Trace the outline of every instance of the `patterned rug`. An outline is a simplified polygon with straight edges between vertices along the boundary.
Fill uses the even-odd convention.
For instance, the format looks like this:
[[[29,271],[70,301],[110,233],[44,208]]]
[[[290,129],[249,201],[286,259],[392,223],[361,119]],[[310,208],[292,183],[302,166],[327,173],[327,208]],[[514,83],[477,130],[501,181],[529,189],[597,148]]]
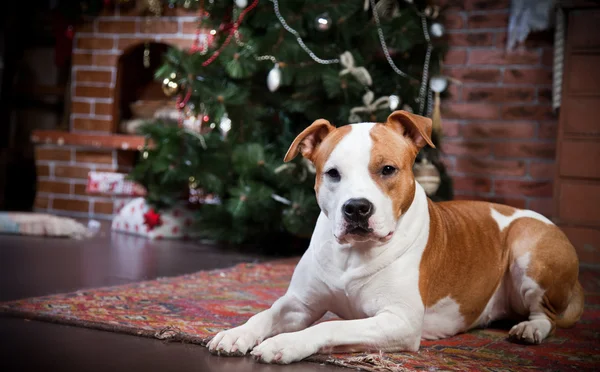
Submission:
[[[229,269],[200,272],[194,274],[115,287],[94,289],[65,294],[27,299],[0,304],[0,311],[9,315],[168,340],[203,344],[218,331],[241,324],[254,314],[266,308],[286,290],[295,264],[288,261],[263,264],[242,264]],[[413,353],[319,355],[309,360],[373,371],[403,371],[407,370],[450,371],[597,370],[600,366],[600,271],[582,270],[580,278],[586,292],[586,309],[582,319],[573,329],[559,329],[555,335],[538,346],[519,345],[508,341],[506,326],[477,330],[441,341],[424,341],[419,352]]]

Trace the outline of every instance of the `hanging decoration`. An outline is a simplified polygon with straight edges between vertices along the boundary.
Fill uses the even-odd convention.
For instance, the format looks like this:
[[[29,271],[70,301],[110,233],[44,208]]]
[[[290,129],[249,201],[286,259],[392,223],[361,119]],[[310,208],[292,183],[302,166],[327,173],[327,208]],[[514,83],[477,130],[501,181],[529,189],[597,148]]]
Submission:
[[[221,118],[219,124],[219,129],[223,138],[226,138],[232,126],[232,122],[230,118],[229,119],[228,114],[226,111]]]
[[[441,133],[441,101],[440,94],[445,91],[448,85],[448,79],[443,76],[433,76],[430,81],[430,88],[435,94],[433,111],[432,118],[432,122],[433,130],[437,132],[437,133]]]
[[[374,114],[377,110],[385,109],[389,107],[389,97],[385,96],[381,97],[374,101],[374,94],[372,91],[368,91],[363,97],[363,102],[364,106],[355,107],[351,109],[350,114],[348,119],[349,123],[357,123],[362,121],[360,114],[370,114],[369,120],[375,121]]]
[[[389,98],[389,107],[390,111],[392,111],[396,110],[400,103],[400,97],[396,95],[390,95]]]
[[[242,9],[246,8],[247,4],[248,6],[248,1],[246,0],[235,0],[235,2],[236,6]]]
[[[170,77],[164,79],[162,84],[162,88],[163,92],[167,97],[171,97],[179,93],[180,91],[180,87],[178,83],[176,82],[177,76],[175,73],[171,73]]]
[[[345,51],[340,57],[340,64],[345,68],[340,71],[339,75],[343,76],[349,73],[355,77],[360,83],[366,86],[372,86],[372,80],[371,76],[368,71],[365,67],[356,67],[354,57],[349,51]]]
[[[148,41],[146,41],[144,45],[143,60],[143,65],[146,69],[150,67],[150,45]]]
[[[272,92],[276,91],[279,87],[281,83],[281,71],[278,63],[275,63],[273,68],[270,71],[267,77],[267,83],[268,89]]]
[[[437,22],[431,24],[430,29],[431,35],[437,38],[439,38],[443,36],[445,32],[445,28],[444,27],[441,23]]]
[[[325,13],[318,15],[315,20],[315,28],[320,31],[327,31],[331,28],[332,22],[332,20],[328,13]]]
[[[413,166],[413,170],[415,179],[423,188],[428,196],[431,196],[435,194],[439,188],[441,183],[441,178],[439,170],[431,163],[424,157],[421,161],[417,163]]]

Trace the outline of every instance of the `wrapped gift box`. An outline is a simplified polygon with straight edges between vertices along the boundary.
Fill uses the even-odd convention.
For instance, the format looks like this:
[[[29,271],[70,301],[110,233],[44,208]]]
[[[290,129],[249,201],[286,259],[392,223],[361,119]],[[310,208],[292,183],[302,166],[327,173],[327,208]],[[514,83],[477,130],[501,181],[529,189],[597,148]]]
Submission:
[[[99,194],[119,196],[143,196],[147,193],[144,187],[136,183],[126,179],[127,175],[122,173],[100,172],[95,172],[93,171],[88,173],[88,180],[86,190],[87,193],[94,194]]]
[[[183,203],[179,206],[157,213],[146,202],[144,198],[140,197],[132,200],[122,207],[116,216],[112,219],[112,230],[115,231],[144,236],[150,239],[183,239],[197,237],[199,232],[193,228],[193,212],[186,208],[186,203]]]

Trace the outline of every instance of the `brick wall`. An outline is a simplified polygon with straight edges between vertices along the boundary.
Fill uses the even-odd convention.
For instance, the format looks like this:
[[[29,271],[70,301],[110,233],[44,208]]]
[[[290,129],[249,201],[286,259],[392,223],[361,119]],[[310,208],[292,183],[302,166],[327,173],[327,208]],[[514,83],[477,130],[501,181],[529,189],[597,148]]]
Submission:
[[[112,118],[114,102],[113,98],[117,75],[117,64],[119,56],[128,48],[149,41],[161,42],[175,46],[188,48],[193,44],[197,22],[195,16],[167,17],[143,17],[121,16],[117,14],[103,15],[95,18],[92,22],[84,24],[78,31],[74,40],[72,82],[72,104],[71,131],[78,132],[110,133],[113,127]]]
[[[46,211],[56,214],[64,214],[77,217],[111,218],[116,203],[123,199],[107,196],[94,196],[86,193],[86,187],[88,172],[92,171],[115,172],[128,172],[131,168],[135,155],[134,151],[108,150],[92,150],[73,146],[43,145],[36,145],[35,153],[37,172],[37,194],[34,206],[36,210]]]
[[[557,119],[551,108],[552,58],[552,36],[550,32],[530,36],[524,47],[516,51],[506,52],[505,48],[510,2],[506,0],[479,0],[457,1],[449,0],[446,15],[446,35],[450,48],[444,64],[444,73],[461,81],[461,85],[453,84],[450,89],[451,97],[442,103],[442,112],[445,140],[443,147],[445,159],[455,183],[456,199],[480,199],[504,203],[522,208],[530,208],[548,216],[552,215],[552,181],[554,174],[555,142]]]

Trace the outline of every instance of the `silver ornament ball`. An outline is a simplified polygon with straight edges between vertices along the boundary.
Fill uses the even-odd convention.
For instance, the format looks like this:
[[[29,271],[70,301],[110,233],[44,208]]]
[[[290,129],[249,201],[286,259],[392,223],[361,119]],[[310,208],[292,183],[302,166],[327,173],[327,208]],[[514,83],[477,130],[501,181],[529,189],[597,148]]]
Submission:
[[[235,0],[235,2],[236,6],[242,9],[246,8],[248,1],[246,0]]]
[[[399,96],[395,95],[390,95],[389,98],[389,107],[391,111],[394,111],[399,106],[400,102],[400,100]]]

